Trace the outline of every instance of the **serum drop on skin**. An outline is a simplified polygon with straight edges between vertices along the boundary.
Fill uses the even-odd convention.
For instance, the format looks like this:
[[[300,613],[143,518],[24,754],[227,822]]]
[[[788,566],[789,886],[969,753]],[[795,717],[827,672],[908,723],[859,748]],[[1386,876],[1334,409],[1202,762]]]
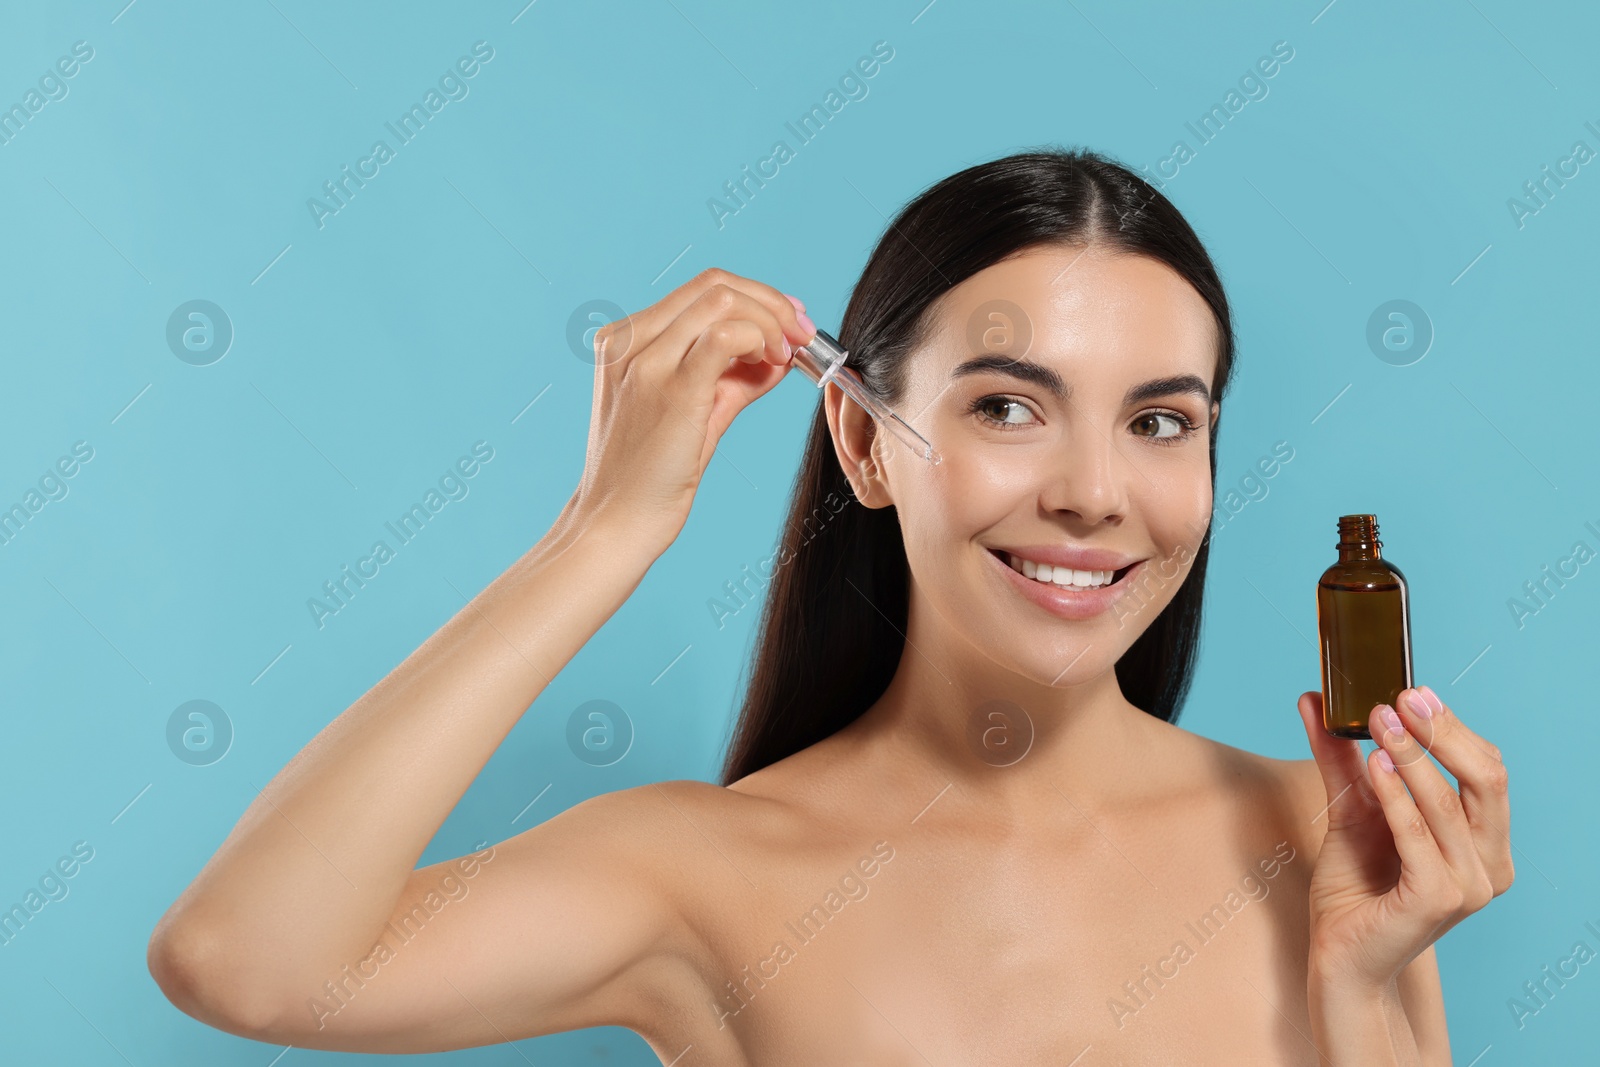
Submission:
[[[1372,709],[1382,702],[1394,707],[1401,692],[1413,684],[1408,585],[1400,569],[1382,556],[1375,515],[1352,514],[1339,517],[1338,560],[1323,573],[1317,585],[1317,612],[1319,629],[1324,725],[1329,735],[1349,739],[1372,739],[1366,725]]]

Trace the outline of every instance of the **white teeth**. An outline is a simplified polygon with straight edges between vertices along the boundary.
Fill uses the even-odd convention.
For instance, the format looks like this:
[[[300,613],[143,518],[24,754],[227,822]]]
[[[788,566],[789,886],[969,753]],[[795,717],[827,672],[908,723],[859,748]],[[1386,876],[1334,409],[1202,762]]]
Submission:
[[[1085,571],[1039,563],[1007,553],[1007,559],[1011,567],[1029,578],[1043,583],[1080,588],[1100,587],[1111,583],[1115,572],[1107,570]]]

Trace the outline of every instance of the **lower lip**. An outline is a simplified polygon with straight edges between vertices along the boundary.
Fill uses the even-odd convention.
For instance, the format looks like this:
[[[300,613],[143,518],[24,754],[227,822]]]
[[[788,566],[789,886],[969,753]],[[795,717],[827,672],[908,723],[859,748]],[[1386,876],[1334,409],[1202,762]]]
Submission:
[[[1116,581],[1104,587],[1080,589],[1044,583],[1018,572],[992,551],[985,552],[1017,591],[1039,606],[1059,617],[1074,620],[1092,619],[1104,612],[1120,599],[1130,584],[1130,579],[1140,573],[1145,561],[1136,562]]]

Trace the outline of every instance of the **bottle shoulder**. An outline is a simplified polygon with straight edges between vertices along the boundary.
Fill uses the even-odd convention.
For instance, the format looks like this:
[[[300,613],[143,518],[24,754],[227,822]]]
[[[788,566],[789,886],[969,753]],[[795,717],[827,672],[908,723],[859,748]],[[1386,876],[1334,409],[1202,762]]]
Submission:
[[[1403,571],[1392,561],[1386,558],[1337,561],[1326,569],[1319,580],[1319,585],[1345,588],[1366,586],[1384,588],[1405,587],[1406,581]]]

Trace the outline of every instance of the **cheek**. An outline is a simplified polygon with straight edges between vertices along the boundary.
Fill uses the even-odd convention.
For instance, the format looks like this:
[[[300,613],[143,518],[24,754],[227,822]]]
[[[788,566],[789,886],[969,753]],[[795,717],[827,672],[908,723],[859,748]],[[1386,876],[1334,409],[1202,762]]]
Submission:
[[[1034,491],[1034,476],[1026,464],[1001,456],[946,452],[939,466],[923,469],[904,513],[909,522],[907,534],[908,552],[914,537],[926,553],[959,551],[965,542],[998,524]]]
[[[1200,466],[1194,470],[1155,479],[1153,484],[1141,481],[1139,493],[1132,506],[1144,520],[1163,556],[1177,553],[1181,545],[1187,550],[1186,558],[1191,558],[1203,539],[1210,524],[1213,504],[1209,466]]]

